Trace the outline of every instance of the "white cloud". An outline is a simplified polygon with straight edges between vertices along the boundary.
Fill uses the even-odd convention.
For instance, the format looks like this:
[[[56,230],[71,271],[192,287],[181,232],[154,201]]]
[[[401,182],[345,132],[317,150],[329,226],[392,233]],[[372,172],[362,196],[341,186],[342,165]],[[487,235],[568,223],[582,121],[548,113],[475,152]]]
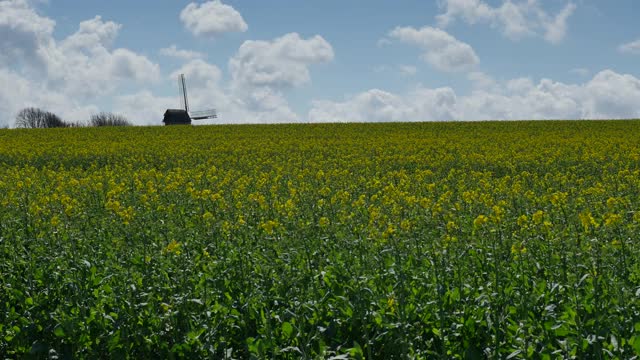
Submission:
[[[545,29],[545,33],[544,38],[549,42],[553,44],[559,44],[565,38],[567,29],[567,20],[573,13],[576,9],[576,4],[570,3],[565,6],[561,12],[557,14],[555,18],[551,21],[543,20],[543,25]],[[545,19],[546,15],[541,18]]]
[[[520,78],[511,80],[486,89],[478,89],[465,96],[458,96],[453,89],[447,87],[434,89],[419,87],[405,94],[395,94],[376,89],[363,92],[340,102],[330,101],[314,101],[308,116],[311,122],[336,121],[424,121],[447,120],[476,120],[557,119],[581,119],[640,118],[640,110],[636,102],[640,95],[640,80],[631,75],[619,74],[611,70],[603,70],[585,84],[566,84],[542,78],[536,85],[530,78]]]
[[[545,11],[538,0],[523,0],[515,2],[510,0],[504,0],[500,6],[493,6],[482,0],[439,0],[440,7],[445,9],[445,13],[435,16],[439,26],[445,27],[452,23],[458,18],[471,25],[484,23],[500,29],[504,35],[513,40],[517,40],[527,36],[531,36],[541,33],[545,40],[553,44],[558,44],[565,38],[567,30],[567,20],[578,7],[570,1],[554,16]]]
[[[640,39],[634,41],[620,45],[618,49],[621,53],[625,53],[632,54],[640,55]]]
[[[313,64],[330,62],[334,57],[333,47],[324,39],[317,35],[304,40],[298,33],[290,33],[270,41],[245,41],[240,47],[237,52],[229,61],[228,65],[231,78],[228,91],[229,97],[227,104],[232,111],[227,116],[235,117],[234,122],[295,122],[300,120],[299,116],[290,108],[283,92],[287,90],[307,84],[311,81],[309,66]]]
[[[331,61],[334,57],[333,47],[319,35],[304,40],[296,33],[290,33],[270,41],[245,41],[240,47],[238,51],[229,61],[229,67],[232,78],[236,86],[249,86],[254,87],[265,86],[282,89],[299,86],[310,82],[309,65]]]
[[[492,77],[485,73],[477,71],[468,73],[467,78],[471,81],[474,89],[490,89],[496,87],[496,81]]]
[[[243,32],[247,30],[248,26],[239,12],[229,5],[224,4],[219,0],[215,0],[200,4],[192,3],[188,4],[180,13],[180,18],[186,28],[196,36],[213,37],[228,32]]]
[[[31,8],[26,0],[6,0],[0,2],[0,64],[11,65],[17,65],[38,63],[41,58],[37,50],[49,43],[55,26],[55,21],[39,15]]]
[[[588,117],[603,118],[631,117],[640,118],[640,107],[637,100],[640,99],[640,79],[628,74],[619,74],[610,70],[605,70],[595,75],[593,79],[586,84],[585,89],[588,94],[586,113]]]
[[[101,52],[103,49],[111,47],[122,26],[112,21],[103,21],[101,16],[96,16],[92,19],[80,22],[78,31],[68,37],[61,43],[61,47],[67,51],[90,52]]]
[[[148,90],[143,90],[132,94],[121,95],[114,98],[114,112],[124,114],[128,120],[137,125],[162,125],[163,115],[165,110],[171,108],[181,108],[177,92],[175,97],[157,97]]]
[[[99,15],[94,18],[81,22],[78,31],[63,40],[58,45],[53,39],[49,40],[49,45],[38,50],[46,60],[45,63],[48,82],[50,86],[71,96],[89,99],[108,94],[114,91],[121,85],[132,81],[141,84],[158,81],[160,77],[160,67],[145,56],[136,53],[128,49],[120,48],[112,49],[112,45],[122,25],[109,21],[103,21]]]
[[[6,86],[0,87],[0,127],[11,126],[14,124],[15,117],[20,110],[26,107],[38,107],[55,113],[68,121],[84,121],[88,119],[90,115],[99,111],[97,106],[78,101],[75,99],[67,96],[63,93],[48,89],[44,84],[32,81],[16,73],[6,69],[0,69],[0,83],[5,84],[11,84],[11,86]]]
[[[86,120],[89,114],[98,110],[96,103],[105,103],[104,98],[121,87],[133,83],[143,84],[159,81],[160,67],[146,57],[128,49],[112,47],[122,25],[109,21],[103,21],[100,16],[81,22],[76,32],[60,41],[53,37],[55,21],[39,15],[26,0],[0,1],[0,68],[3,76],[11,86],[5,86],[0,89],[0,102],[2,109],[0,116],[0,123],[8,124],[13,123],[16,113],[22,108],[28,106],[41,107],[57,113],[67,120],[74,121]]]
[[[522,77],[513,79],[507,81],[505,85],[507,91],[514,95],[520,95],[525,94],[532,90],[535,86],[535,85],[532,79],[527,77]]]
[[[222,74],[220,69],[216,66],[208,63],[200,59],[196,59],[187,63],[177,70],[173,72],[170,76],[172,80],[174,79],[177,81],[179,75],[184,74],[186,78],[188,87],[191,88],[209,88],[218,87]]]
[[[176,45],[174,44],[169,47],[160,49],[160,54],[164,56],[172,57],[184,60],[202,59],[206,56],[202,53],[190,50],[178,49]]]
[[[412,27],[397,27],[388,34],[389,37],[400,41],[406,43],[417,46],[424,50],[423,59],[439,70],[450,72],[467,71],[471,69],[479,63],[479,59],[471,46],[458,40],[443,30],[426,26],[420,29],[416,29]]]
[[[378,89],[373,89],[357,95],[343,102],[321,101],[314,101],[308,116],[310,122],[378,122],[401,121],[448,120],[454,120],[456,116],[454,107],[457,101],[455,93],[451,88],[445,87],[436,89],[418,88],[403,96],[391,93]]]

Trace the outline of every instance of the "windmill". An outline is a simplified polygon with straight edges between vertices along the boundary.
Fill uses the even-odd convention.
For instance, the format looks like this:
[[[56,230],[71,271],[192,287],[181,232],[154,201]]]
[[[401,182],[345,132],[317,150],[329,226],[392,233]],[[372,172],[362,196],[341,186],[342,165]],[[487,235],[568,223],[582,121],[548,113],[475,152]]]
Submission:
[[[200,120],[217,118],[217,114],[215,109],[212,109],[190,112],[185,77],[183,73],[179,75],[178,82],[180,97],[183,109],[167,109],[165,112],[163,121],[165,125],[190,125],[192,120]]]

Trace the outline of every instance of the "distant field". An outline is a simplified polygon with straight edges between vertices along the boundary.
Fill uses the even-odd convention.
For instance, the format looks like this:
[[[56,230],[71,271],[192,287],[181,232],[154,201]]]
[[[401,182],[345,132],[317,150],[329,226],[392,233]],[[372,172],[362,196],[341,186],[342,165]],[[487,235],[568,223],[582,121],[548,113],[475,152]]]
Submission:
[[[10,358],[146,358],[402,359],[463,358],[631,358],[640,352],[640,121],[513,122],[225,126],[0,130],[0,356]]]

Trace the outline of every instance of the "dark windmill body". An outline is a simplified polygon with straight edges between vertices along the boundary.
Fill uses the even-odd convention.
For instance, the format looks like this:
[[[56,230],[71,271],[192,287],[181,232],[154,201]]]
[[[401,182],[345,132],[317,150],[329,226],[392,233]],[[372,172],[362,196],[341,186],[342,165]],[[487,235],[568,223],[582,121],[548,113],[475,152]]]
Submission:
[[[199,120],[217,118],[217,114],[215,109],[211,109],[207,110],[190,112],[189,107],[186,84],[184,74],[179,75],[179,88],[181,100],[184,109],[167,109],[164,114],[163,123],[166,125],[191,125],[191,120]]]

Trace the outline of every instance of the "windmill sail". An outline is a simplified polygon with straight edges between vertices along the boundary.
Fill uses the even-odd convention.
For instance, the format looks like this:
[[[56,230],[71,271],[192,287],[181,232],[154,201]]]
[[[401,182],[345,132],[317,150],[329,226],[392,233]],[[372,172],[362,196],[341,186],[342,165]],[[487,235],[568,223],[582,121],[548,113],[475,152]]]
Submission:
[[[208,119],[217,118],[217,114],[215,109],[210,109],[206,110],[203,110],[190,112],[189,114],[192,120],[197,120]]]
[[[217,113],[215,109],[210,109],[190,112],[189,106],[186,82],[184,74],[179,74],[178,83],[180,98],[182,109],[167,109],[164,116],[163,122],[167,125],[190,125],[192,120],[200,120],[217,118]]]
[[[184,74],[180,74],[178,81],[180,97],[181,98],[182,106],[186,112],[189,112],[189,108],[187,91],[185,78]]]

